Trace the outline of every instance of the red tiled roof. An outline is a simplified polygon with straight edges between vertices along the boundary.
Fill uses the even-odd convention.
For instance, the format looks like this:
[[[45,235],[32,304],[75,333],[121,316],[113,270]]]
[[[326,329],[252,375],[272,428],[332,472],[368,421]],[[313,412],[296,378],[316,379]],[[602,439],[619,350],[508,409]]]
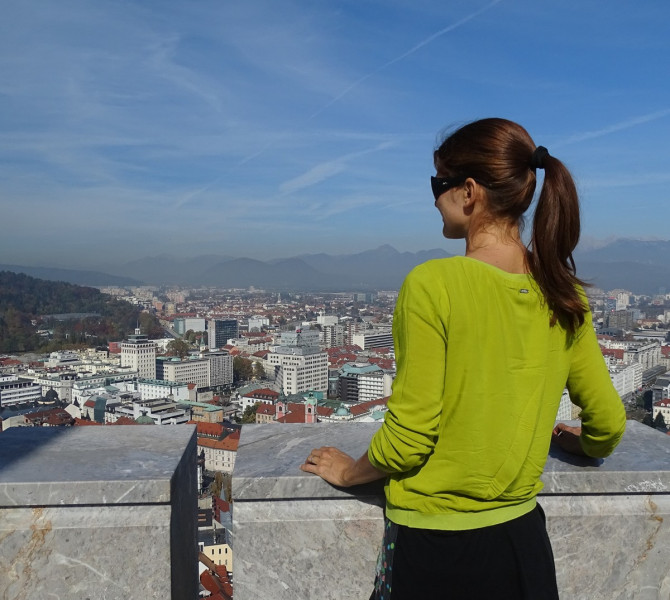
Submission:
[[[102,424],[95,421],[88,420],[75,417],[74,421],[74,425],[77,426],[86,426],[93,425],[98,426],[102,425]]]
[[[201,435],[215,437],[221,437],[224,432],[223,424],[219,423],[196,422],[197,426],[197,435]]]
[[[232,434],[221,440],[202,437],[197,437],[197,446],[204,447],[227,451],[237,451],[239,444],[239,433],[236,435]]]
[[[372,411],[375,407],[386,406],[390,397],[386,397],[377,399],[357,404],[349,408],[350,413],[354,416],[359,416],[368,412]]]
[[[124,415],[120,417],[112,424],[117,425],[135,425],[139,424],[132,418]]]
[[[603,356],[610,356],[614,357],[619,360],[623,360],[624,356],[624,349],[607,348],[601,347],[601,349]]]
[[[277,399],[281,395],[277,392],[268,388],[259,388],[248,393],[243,396],[247,398],[268,399]]]

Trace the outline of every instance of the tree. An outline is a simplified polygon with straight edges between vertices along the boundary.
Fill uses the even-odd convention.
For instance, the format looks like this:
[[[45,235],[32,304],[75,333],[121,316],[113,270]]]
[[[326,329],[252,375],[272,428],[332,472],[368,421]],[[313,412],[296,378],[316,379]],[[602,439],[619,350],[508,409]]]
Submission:
[[[252,379],[254,375],[252,361],[248,359],[239,356],[235,356],[233,362],[233,378],[234,382],[244,381],[248,381]]]
[[[659,411],[653,421],[653,425],[655,428],[660,429],[664,431],[667,430],[667,427],[662,413]]]
[[[190,348],[189,344],[183,340],[179,339],[175,339],[170,341],[167,345],[167,354],[171,356],[177,356],[181,359],[188,355]]]
[[[260,402],[247,407],[244,411],[241,421],[242,424],[250,424],[256,422],[256,413],[261,404]]]
[[[653,427],[654,427],[654,422],[652,417],[650,413],[646,413],[642,421],[642,423],[648,426]]]
[[[265,376],[265,371],[261,363],[257,361],[253,361],[253,375],[254,379],[263,379]]]

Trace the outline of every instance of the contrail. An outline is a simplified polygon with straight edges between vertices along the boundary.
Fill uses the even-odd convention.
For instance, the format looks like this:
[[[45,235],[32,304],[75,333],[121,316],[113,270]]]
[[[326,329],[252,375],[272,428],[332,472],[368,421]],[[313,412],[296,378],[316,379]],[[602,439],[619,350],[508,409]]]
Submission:
[[[555,146],[562,146],[604,136],[612,133],[631,128],[635,126],[651,122],[670,115],[670,109],[663,110],[636,117],[617,123],[611,125],[598,130],[576,134],[563,140],[558,142]]]
[[[429,36],[405,52],[382,65],[358,79],[343,91],[324,105],[309,117],[308,121],[313,119],[345,96],[363,82],[381,71],[413,54],[421,48],[429,44],[436,39],[447,33],[452,31],[487,11],[503,0],[493,0],[493,1],[471,14]]]

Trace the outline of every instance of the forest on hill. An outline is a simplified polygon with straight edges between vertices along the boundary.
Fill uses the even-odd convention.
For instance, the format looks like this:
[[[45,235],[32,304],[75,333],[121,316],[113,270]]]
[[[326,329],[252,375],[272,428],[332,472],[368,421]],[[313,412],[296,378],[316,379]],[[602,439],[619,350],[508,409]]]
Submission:
[[[155,317],[124,301],[117,300],[93,288],[66,283],[42,280],[20,273],[0,271],[0,352],[7,353],[35,351],[46,352],[62,349],[102,345],[123,339],[136,329],[138,322],[143,332],[152,337],[162,336],[162,328]],[[52,316],[65,314],[80,315],[67,319]]]

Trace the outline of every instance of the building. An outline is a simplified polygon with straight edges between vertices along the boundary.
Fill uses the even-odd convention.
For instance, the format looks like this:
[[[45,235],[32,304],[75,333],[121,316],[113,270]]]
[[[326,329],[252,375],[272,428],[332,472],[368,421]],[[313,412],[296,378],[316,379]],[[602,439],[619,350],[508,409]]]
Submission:
[[[31,404],[39,401],[42,396],[42,386],[32,380],[21,378],[15,375],[8,375],[6,376],[0,376],[0,408],[25,404]]]
[[[211,351],[212,350],[221,348],[228,344],[228,339],[239,337],[239,328],[238,321],[234,319],[210,319],[208,322],[208,345]]]
[[[50,353],[49,358],[45,363],[46,368],[64,368],[71,367],[82,364],[81,358],[75,351],[58,351]]]
[[[356,333],[352,335],[352,343],[359,346],[363,350],[367,350],[373,348],[394,348],[394,342],[391,328],[384,330],[368,331],[361,333]]]
[[[660,413],[663,417],[666,427],[670,426],[670,398],[665,398],[665,399],[654,402],[652,406],[652,418],[656,419],[657,415]]]
[[[644,369],[640,363],[633,363],[625,364],[620,364],[610,365],[608,369],[613,384],[617,392],[623,401],[627,401],[631,399],[634,393],[638,391],[643,386],[643,375]]]
[[[201,354],[200,357],[206,359],[209,364],[209,386],[226,386],[232,384],[233,380],[233,358],[226,349],[219,351],[213,351]]]
[[[284,394],[296,394],[308,391],[326,391],[328,387],[328,355],[317,348],[311,347],[289,346],[279,346],[272,352],[268,354],[268,361],[275,369],[275,381]]]
[[[276,403],[280,396],[279,392],[277,392],[268,388],[260,388],[248,392],[241,396],[240,396],[239,400],[241,411],[256,404],[264,404],[272,406]]]
[[[285,395],[296,394],[308,391],[328,391],[328,354],[319,350],[319,331],[306,328],[298,328],[293,332],[281,332],[281,344],[268,354],[267,363],[274,369],[275,383]]]
[[[219,423],[211,423],[197,422],[197,436],[198,454],[204,454],[204,466],[207,471],[218,471],[232,473],[234,468],[237,449],[239,445],[240,435],[239,430],[233,431],[227,430]]]
[[[361,374],[358,379],[358,402],[366,402],[390,396],[392,390],[393,374],[383,371],[372,372]]]
[[[206,321],[204,318],[196,317],[175,317],[173,320],[173,328],[176,333],[183,336],[187,331],[200,332],[204,332],[206,329]]]
[[[134,335],[130,335],[128,339],[121,343],[121,367],[129,367],[136,371],[139,377],[151,379],[156,379],[156,346],[155,342],[148,340],[148,336],[140,334],[140,330],[136,329]]]
[[[322,343],[324,348],[331,348],[343,346],[346,340],[346,330],[345,325],[337,323],[335,324],[322,325]]]
[[[370,400],[390,395],[382,393],[374,395],[379,388],[383,393],[384,386],[383,371],[379,366],[365,362],[355,362],[343,365],[339,370],[337,385],[337,395],[339,400],[344,403],[356,403],[363,401],[361,397],[361,387],[364,388],[365,401]],[[360,378],[364,378],[362,382]]]
[[[655,403],[670,398],[670,370],[656,379],[652,388],[652,402]],[[666,424],[670,425],[670,422],[666,420]]]
[[[163,398],[144,401],[136,400],[122,404],[114,409],[115,421],[124,416],[128,417],[138,423],[149,423],[153,422],[156,425],[178,425],[190,422],[190,408],[187,406],[182,406]]]
[[[659,342],[655,342],[629,344],[624,352],[624,362],[631,363],[637,363],[641,364],[644,371],[650,369],[659,365],[661,358],[661,347]]]
[[[265,328],[269,327],[270,321],[268,317],[261,316],[255,315],[257,316],[250,317],[248,321],[248,332],[257,331],[261,331]]]
[[[159,398],[169,398],[175,401],[188,401],[190,396],[187,382],[168,381],[156,379],[137,378],[136,389],[140,394],[141,400],[149,400]]]
[[[177,358],[165,357],[159,357],[155,359],[156,369],[156,378],[166,381],[190,383],[199,388],[209,387],[209,372],[210,364],[207,359],[189,359],[181,360]]]
[[[308,347],[319,348],[319,334],[318,330],[313,330],[308,327],[298,327],[294,331],[286,332],[282,332],[280,338],[280,345],[287,347]]]

